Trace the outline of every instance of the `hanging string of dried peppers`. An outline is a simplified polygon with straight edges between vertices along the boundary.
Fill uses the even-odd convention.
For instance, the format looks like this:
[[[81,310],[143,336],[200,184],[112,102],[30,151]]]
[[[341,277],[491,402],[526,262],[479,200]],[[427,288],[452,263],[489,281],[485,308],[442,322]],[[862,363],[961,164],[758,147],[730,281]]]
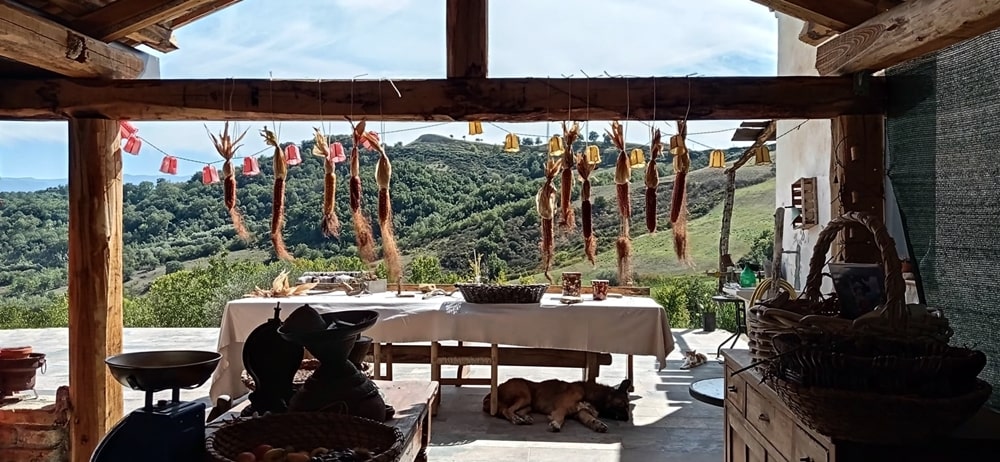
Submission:
[[[369,142],[365,134],[365,121],[361,120],[356,126],[352,121],[352,142],[350,163],[349,198],[356,243],[360,258],[367,264],[372,264],[375,260],[374,240],[370,223],[361,208],[362,190],[362,184],[360,174],[360,146]]]
[[[659,129],[655,129],[652,135],[650,161],[647,163],[645,173],[645,215],[647,231],[653,234],[657,229],[657,189],[659,182],[658,170],[656,161],[662,150],[661,133]]]
[[[616,163],[615,176],[617,202],[621,221],[618,238],[616,244],[618,275],[619,285],[631,285],[631,249],[630,229],[631,217],[630,182],[631,170],[630,163],[626,148],[622,125],[617,121],[613,121],[609,135],[619,152]]]
[[[380,154],[375,170],[376,181],[378,186],[378,219],[382,238],[383,258],[386,264],[389,281],[399,281],[401,274],[401,260],[394,234],[392,207],[389,191],[392,169],[389,159],[383,146],[375,135],[370,132],[364,135],[374,150]]]
[[[270,235],[276,256],[281,259],[290,261],[294,259],[287,251],[282,235],[284,220],[284,206],[286,182],[288,170],[287,162],[276,135],[265,127],[261,132],[266,144],[274,148],[273,162],[274,178]]]
[[[335,209],[336,176],[334,156],[332,152],[326,135],[318,128],[314,128],[314,142],[313,155],[322,157],[324,165],[324,177],[323,210],[321,225],[322,234],[326,237],[339,237],[341,225]]]
[[[573,171],[575,167],[575,156],[573,152],[573,145],[579,136],[580,126],[575,121],[569,129],[564,121],[562,124],[563,134],[563,151],[561,157],[560,206],[560,218],[559,227],[565,231],[572,231],[575,227],[575,219],[574,210],[571,201],[571,197],[573,182]]]
[[[577,171],[582,180],[581,203],[581,208],[585,255],[592,265],[596,265],[596,238],[593,233],[591,190],[590,174],[597,168],[597,162],[592,162],[586,156],[577,156]]]
[[[673,156],[673,166],[675,173],[671,204],[670,219],[674,242],[674,249],[679,261],[689,264],[691,260],[688,247],[687,220],[687,211],[686,178],[689,171],[691,162],[688,150],[686,146],[687,125],[685,120],[677,121],[678,133],[670,138],[670,151]]]
[[[215,148],[224,160],[223,169],[224,203],[233,223],[237,236],[244,241],[250,241],[250,236],[243,223],[242,217],[237,205],[237,185],[235,171],[232,160],[237,150],[241,147],[240,142],[247,133],[247,129],[234,140],[229,133],[229,122],[226,120],[222,133],[217,137],[205,126]]]
[[[542,257],[542,263],[544,275],[551,285],[552,279],[549,273],[554,255],[554,246],[553,223],[557,203],[556,190],[552,183],[560,168],[560,162],[556,160],[549,160],[545,167],[545,180],[536,196],[536,209],[541,221],[541,238],[540,249]]]

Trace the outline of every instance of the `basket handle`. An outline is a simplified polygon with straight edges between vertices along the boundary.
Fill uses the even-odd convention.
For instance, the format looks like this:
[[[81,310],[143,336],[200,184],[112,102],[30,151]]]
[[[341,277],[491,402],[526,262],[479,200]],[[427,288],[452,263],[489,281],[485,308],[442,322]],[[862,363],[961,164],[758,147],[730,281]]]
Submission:
[[[905,321],[910,315],[904,303],[905,291],[905,283],[902,277],[901,266],[894,240],[889,235],[883,223],[873,215],[865,212],[850,212],[832,220],[820,233],[813,250],[803,294],[808,300],[820,300],[822,296],[820,287],[822,282],[823,268],[826,264],[826,256],[839,232],[853,225],[860,225],[873,234],[875,246],[879,249],[885,274],[886,301],[884,314],[891,320]]]

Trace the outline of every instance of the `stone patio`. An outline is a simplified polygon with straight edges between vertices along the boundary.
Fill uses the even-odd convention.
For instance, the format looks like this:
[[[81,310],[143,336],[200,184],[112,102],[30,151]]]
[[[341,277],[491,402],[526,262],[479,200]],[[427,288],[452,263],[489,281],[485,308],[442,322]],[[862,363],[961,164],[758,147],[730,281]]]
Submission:
[[[432,446],[428,453],[430,461],[563,461],[567,460],[610,461],[718,461],[723,459],[723,409],[692,400],[687,389],[691,381],[722,375],[722,366],[713,360],[716,347],[730,334],[724,331],[705,333],[699,330],[674,329],[673,334],[678,347],[668,358],[666,367],[658,372],[655,358],[644,356],[635,357],[635,382],[633,422],[608,422],[610,429],[606,434],[594,433],[575,422],[568,422],[561,433],[549,433],[546,425],[516,426],[483,413],[480,408],[487,387],[444,387],[440,411],[433,423]],[[24,344],[48,355],[47,371],[38,377],[36,390],[41,396],[54,395],[57,386],[68,383],[67,331],[63,329],[0,330],[0,344]],[[190,349],[215,350],[219,329],[131,329],[125,329],[124,348],[126,352],[156,349]],[[553,378],[580,380],[581,372],[575,369],[500,367],[500,381],[516,376],[537,380]],[[613,355],[613,365],[602,367],[599,382],[617,385],[625,376],[625,355]],[[430,370],[426,365],[395,365],[394,379],[429,380]],[[693,370],[680,370],[681,350],[692,348],[709,355],[709,363]],[[142,406],[143,394],[125,389],[126,412]],[[197,389],[182,391],[182,398],[192,400],[208,396],[208,384]],[[488,373],[488,366],[472,366],[471,375],[480,376]],[[455,368],[444,367],[444,376],[454,376]],[[736,347],[747,348],[742,339]]]

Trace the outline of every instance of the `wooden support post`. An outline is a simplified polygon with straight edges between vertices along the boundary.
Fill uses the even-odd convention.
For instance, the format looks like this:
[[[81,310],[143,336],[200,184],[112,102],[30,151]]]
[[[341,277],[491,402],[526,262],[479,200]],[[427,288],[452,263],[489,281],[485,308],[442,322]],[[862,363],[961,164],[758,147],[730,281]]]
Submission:
[[[880,116],[844,116],[831,119],[832,136],[831,171],[830,177],[831,191],[831,216],[836,217],[848,212],[859,211],[871,213],[880,218],[884,218],[884,186],[885,176],[884,135],[884,118]],[[833,246],[833,254],[838,261],[858,263],[880,263],[880,256],[869,232],[852,227],[842,232]]]
[[[122,305],[123,301],[122,280],[122,239],[123,179],[118,121],[103,119],[70,119],[69,124],[69,312],[69,374],[70,398],[73,409],[71,424],[71,462],[85,462],[89,460],[100,439],[121,419],[123,412],[123,388],[110,374],[104,362],[106,357],[122,352]]]
[[[486,78],[488,69],[488,0],[448,0],[446,8],[447,12],[446,28],[447,66],[447,78]]]

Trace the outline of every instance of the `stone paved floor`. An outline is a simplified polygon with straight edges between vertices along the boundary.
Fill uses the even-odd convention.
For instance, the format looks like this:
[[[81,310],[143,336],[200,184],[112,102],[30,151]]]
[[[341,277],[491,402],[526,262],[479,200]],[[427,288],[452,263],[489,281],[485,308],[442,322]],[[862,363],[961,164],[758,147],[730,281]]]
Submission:
[[[428,454],[431,461],[566,461],[570,460],[605,461],[718,461],[723,459],[723,409],[692,400],[686,388],[692,381],[722,375],[721,365],[713,361],[715,348],[729,333],[722,331],[707,333],[697,330],[674,329],[677,348],[669,357],[665,368],[659,372],[654,357],[636,357],[633,422],[608,422],[610,429],[606,434],[594,433],[575,422],[568,422],[561,433],[549,433],[542,422],[529,426],[516,426],[481,412],[481,403],[487,387],[445,387],[440,411],[433,423],[432,446]],[[0,330],[0,344],[32,345],[35,349],[48,355],[47,371],[36,380],[39,395],[53,395],[57,387],[68,382],[67,334],[65,329]],[[124,346],[126,352],[156,349],[216,349],[218,329],[125,329]],[[582,373],[575,369],[500,367],[501,381],[511,377],[522,377],[535,380],[554,378],[577,381]],[[617,385],[625,376],[625,355],[613,355],[613,364],[602,368],[599,382]],[[680,370],[681,349],[694,348],[709,355],[710,363],[690,371]],[[425,380],[429,379],[429,367],[420,365],[396,365],[394,378]],[[142,406],[142,393],[125,389],[126,412]],[[183,399],[196,399],[208,395],[208,384],[198,389],[182,392]],[[470,372],[475,376],[488,373],[488,367],[474,366]],[[456,369],[444,367],[444,376],[453,376]],[[736,347],[745,349],[746,343],[741,340]]]

